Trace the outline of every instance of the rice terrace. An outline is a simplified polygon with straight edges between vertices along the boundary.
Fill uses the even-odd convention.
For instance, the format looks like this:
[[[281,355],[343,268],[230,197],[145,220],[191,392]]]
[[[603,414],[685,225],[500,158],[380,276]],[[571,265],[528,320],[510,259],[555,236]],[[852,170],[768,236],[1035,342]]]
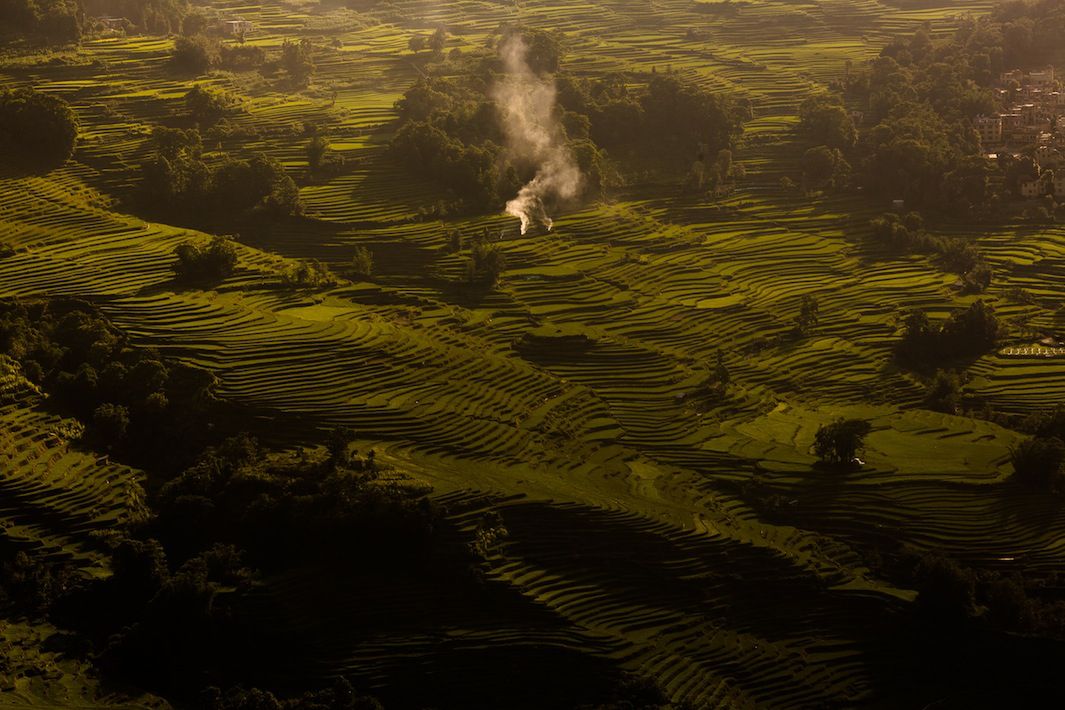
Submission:
[[[1065,0],[0,0],[0,707],[273,709],[408,708],[1052,708],[1065,700]]]

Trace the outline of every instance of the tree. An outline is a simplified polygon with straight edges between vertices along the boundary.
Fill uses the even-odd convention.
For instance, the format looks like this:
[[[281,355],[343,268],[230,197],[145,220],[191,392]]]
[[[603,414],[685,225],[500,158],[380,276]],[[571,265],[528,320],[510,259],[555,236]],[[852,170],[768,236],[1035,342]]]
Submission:
[[[854,464],[858,452],[862,450],[865,438],[871,430],[871,425],[868,421],[857,419],[846,419],[840,418],[834,423],[820,426],[815,436],[814,451],[822,462],[834,466],[849,466]]]
[[[313,58],[313,47],[309,39],[303,39],[298,42],[286,40],[282,43],[280,65],[285,70],[294,86],[299,87],[306,87],[316,70]]]
[[[352,259],[352,273],[360,278],[368,280],[372,276],[373,270],[373,254],[367,247],[361,246],[357,246]]]
[[[846,150],[854,146],[857,139],[857,133],[850,115],[835,96],[824,94],[808,97],[800,107],[799,131],[812,141],[832,148]]]
[[[25,169],[43,168],[48,169],[62,164],[72,156],[78,133],[78,121],[72,109],[63,99],[28,88],[15,90],[0,89],[0,161]]]
[[[916,571],[916,581],[918,589],[917,605],[936,620],[956,623],[965,620],[973,610],[975,603],[975,578],[971,570],[965,569],[952,560],[937,553],[928,553],[919,561]]]
[[[496,285],[502,273],[506,267],[506,260],[503,254],[496,245],[483,242],[476,242],[471,250],[471,256],[467,266],[467,280],[471,283],[492,287]]]
[[[312,172],[317,172],[321,167],[329,146],[328,140],[324,136],[316,135],[308,143],[305,150],[309,167]]]
[[[1036,436],[1025,440],[1010,449],[1010,456],[1017,479],[1028,485],[1043,490],[1060,488],[1065,478],[1065,443],[1057,437],[1040,437]]]
[[[802,296],[799,315],[795,318],[798,332],[803,335],[808,334],[811,329],[817,325],[818,321],[819,308],[817,299],[811,295],[807,294]]]
[[[240,106],[240,100],[228,92],[211,89],[197,84],[185,95],[185,105],[194,121],[202,126],[211,126],[225,116],[238,110]]]
[[[125,406],[105,403],[98,406],[93,413],[93,422],[96,432],[102,441],[110,448],[119,443],[125,436],[130,422],[128,410]]]
[[[437,28],[431,36],[428,42],[428,45],[434,56],[438,57],[442,55],[447,43],[448,34],[445,28],[442,26]]]
[[[327,444],[330,464],[335,470],[346,466],[348,459],[348,451],[351,444],[355,439],[355,431],[347,427],[338,426],[331,430]]]
[[[936,411],[952,414],[957,414],[961,405],[961,388],[960,379],[957,372],[949,370],[938,370],[927,388],[924,402],[927,407]]]
[[[850,166],[840,150],[821,145],[808,149],[804,154],[802,160],[803,179],[808,189],[832,188],[842,186],[847,180],[850,174]]]
[[[408,41],[408,48],[412,53],[417,54],[426,48],[428,41],[424,35],[416,34],[418,35],[412,35]]]
[[[201,34],[188,37],[178,37],[174,42],[174,47],[171,54],[171,62],[178,70],[198,75],[204,73],[219,60],[218,44]]]

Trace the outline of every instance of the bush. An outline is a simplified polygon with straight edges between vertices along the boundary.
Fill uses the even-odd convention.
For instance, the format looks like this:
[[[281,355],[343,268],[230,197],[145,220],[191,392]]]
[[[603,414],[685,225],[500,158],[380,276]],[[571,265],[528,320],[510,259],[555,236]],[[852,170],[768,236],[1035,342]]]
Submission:
[[[266,60],[266,53],[261,47],[249,45],[224,45],[220,46],[219,65],[230,70],[248,70],[262,66]]]
[[[0,160],[10,165],[24,169],[52,168],[62,164],[72,156],[78,133],[78,121],[70,106],[60,98],[30,89],[7,90],[3,88],[0,92]]]
[[[802,296],[800,303],[800,311],[796,319],[796,327],[799,334],[804,335],[808,334],[817,324],[819,320],[819,305],[816,298],[808,294]]]

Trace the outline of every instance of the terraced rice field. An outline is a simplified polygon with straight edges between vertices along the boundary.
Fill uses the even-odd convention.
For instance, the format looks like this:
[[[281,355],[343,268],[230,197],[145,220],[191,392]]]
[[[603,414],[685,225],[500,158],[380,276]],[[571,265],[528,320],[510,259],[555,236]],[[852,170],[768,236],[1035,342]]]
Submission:
[[[0,241],[14,252],[0,259],[0,296],[91,298],[136,341],[218,374],[222,396],[301,418],[305,430],[258,434],[282,448],[344,423],[357,429],[359,444],[427,482],[461,526],[497,513],[510,533],[491,558],[490,574],[543,615],[530,624],[486,627],[471,618],[354,648],[344,638],[345,609],[338,605],[328,628],[291,629],[312,639],[310,675],[357,672],[372,686],[434,664],[444,642],[469,669],[494,652],[522,645],[600,656],[657,678],[671,696],[699,707],[847,707],[888,692],[907,660],[886,641],[896,611],[914,595],[871,576],[856,549],[882,541],[942,550],[979,564],[1053,569],[1065,563],[1065,520],[1054,506],[1013,488],[1006,450],[1020,435],[990,423],[920,410],[922,387],[890,363],[901,312],[915,306],[939,315],[967,302],[926,258],[890,258],[862,239],[878,207],[848,196],[801,200],[778,189],[798,158],[789,136],[801,100],[900,33],[929,20],[935,32],[950,31],[952,18],[989,7],[980,1],[912,11],[876,2],[744,2],[736,15],[699,14],[687,0],[561,0],[511,5],[396,1],[392,20],[340,29],[341,47],[321,50],[314,87],[300,95],[283,95],[269,82],[216,73],[205,81],[241,90],[247,111],[233,120],[248,132],[208,147],[219,153],[269,152],[297,174],[305,168],[304,137],[292,124],[318,121],[354,169],[335,179],[302,186],[308,217],[242,236],[240,268],[213,292],[176,288],[170,270],[174,245],[205,235],[132,217],[122,207],[151,127],[167,121],[192,83],[167,71],[168,40],[138,37],[87,40],[82,64],[0,67],[0,78],[61,94],[75,106],[85,130],[74,163],[42,177],[0,177]],[[667,70],[752,99],[755,116],[735,154],[749,175],[735,195],[714,203],[695,202],[666,187],[632,187],[604,203],[559,216],[554,232],[519,238],[511,219],[494,215],[442,223],[416,220],[419,208],[437,197],[434,186],[390,167],[383,155],[395,116],[392,104],[419,74],[405,46],[411,32],[446,24],[461,52],[480,47],[501,22],[515,20],[566,33],[570,71]],[[81,452],[51,431],[63,425],[30,392],[0,406],[1,516],[11,538],[94,563],[91,533],[139,511],[137,473]],[[1001,410],[1019,414],[1065,401],[1064,361],[1031,349],[1022,324],[1049,324],[1065,292],[1065,231],[971,226],[966,228],[997,271],[987,299],[1016,326],[1009,346],[974,363],[968,389]],[[453,285],[464,263],[446,250],[446,228],[497,234],[509,265],[499,290],[473,298]],[[843,414],[873,421],[864,470],[840,478],[815,471],[810,447],[817,427]],[[375,280],[310,293],[279,288],[278,274],[293,259],[317,259],[341,272],[359,245],[375,252]],[[273,3],[222,3],[256,24],[249,42],[274,49],[286,38],[307,36],[324,45],[320,19]],[[786,339],[803,294],[816,295],[822,318],[810,338]],[[697,393],[721,350],[733,379],[727,398],[711,399]],[[274,581],[262,609],[301,598],[299,578]],[[1015,286],[1034,294],[1041,305],[1019,305],[1005,296]],[[784,502],[771,508],[744,492],[751,486]]]

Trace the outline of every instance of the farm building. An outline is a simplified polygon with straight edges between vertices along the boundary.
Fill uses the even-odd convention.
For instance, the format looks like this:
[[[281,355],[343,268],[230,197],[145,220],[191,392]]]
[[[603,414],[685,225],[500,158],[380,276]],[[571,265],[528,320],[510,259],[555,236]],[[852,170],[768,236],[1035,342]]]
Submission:
[[[239,36],[247,34],[252,31],[252,23],[247,20],[238,19],[223,21],[222,26],[224,33],[228,36]]]

